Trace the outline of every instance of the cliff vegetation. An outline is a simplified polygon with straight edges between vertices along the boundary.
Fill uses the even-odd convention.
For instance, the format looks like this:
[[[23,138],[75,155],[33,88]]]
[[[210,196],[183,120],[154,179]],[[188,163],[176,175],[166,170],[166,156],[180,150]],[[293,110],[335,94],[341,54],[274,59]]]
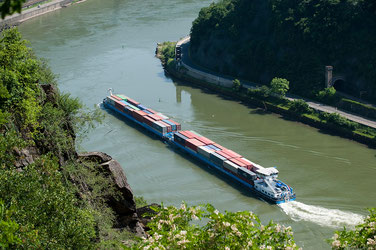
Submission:
[[[216,71],[251,81],[268,85],[274,77],[289,79],[291,91],[302,95],[314,97],[320,90],[324,89],[324,66],[329,65],[334,66],[334,75],[343,77],[346,81],[337,84],[337,90],[345,91],[355,96],[361,96],[376,99],[376,73],[375,69],[376,53],[374,49],[376,41],[376,2],[372,0],[329,0],[307,1],[285,0],[222,0],[201,10],[191,29],[191,56],[199,64]]]

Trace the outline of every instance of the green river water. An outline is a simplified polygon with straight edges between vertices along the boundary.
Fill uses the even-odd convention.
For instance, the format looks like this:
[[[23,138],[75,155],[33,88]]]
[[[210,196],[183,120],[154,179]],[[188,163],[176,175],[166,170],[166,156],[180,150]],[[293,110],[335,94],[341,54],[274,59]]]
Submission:
[[[183,200],[190,204],[211,203],[222,211],[250,210],[259,215],[264,223],[272,219],[279,223],[292,226],[297,244],[305,249],[326,249],[330,247],[324,240],[333,236],[333,231],[344,226],[350,227],[359,222],[366,213],[365,207],[376,207],[376,151],[353,141],[329,135],[302,124],[285,120],[277,115],[264,113],[199,89],[176,83],[166,77],[158,59],[154,57],[157,42],[176,40],[188,34],[193,21],[202,7],[209,5],[211,1],[195,0],[105,0],[88,0],[88,1],[35,18],[21,25],[20,30],[26,39],[31,40],[31,45],[38,56],[48,59],[53,71],[59,75],[60,89],[80,98],[88,107],[93,108],[107,95],[107,89],[111,87],[118,93],[122,93],[181,122],[184,129],[192,129],[266,167],[277,166],[280,172],[280,179],[292,186],[297,194],[297,201],[279,206],[269,204],[254,197],[237,185],[205,168],[188,157],[176,153],[160,141],[141,130],[105,111],[104,123],[96,127],[81,144],[82,150],[91,151],[102,151],[111,155],[121,163],[135,194],[145,197],[149,202],[162,202],[177,205]]]

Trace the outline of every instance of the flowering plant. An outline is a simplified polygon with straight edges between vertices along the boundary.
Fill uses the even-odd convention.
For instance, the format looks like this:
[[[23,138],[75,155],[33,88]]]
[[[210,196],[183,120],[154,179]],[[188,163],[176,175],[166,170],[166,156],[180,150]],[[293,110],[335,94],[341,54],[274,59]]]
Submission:
[[[173,206],[156,208],[157,214],[148,225],[150,229],[148,237],[141,239],[139,243],[132,248],[137,249],[181,249],[185,248],[192,249],[298,249],[293,239],[291,227],[287,227],[276,224],[272,222],[266,225],[262,225],[258,217],[249,211],[221,213],[210,204],[188,207],[184,201],[179,208]]]
[[[331,244],[333,249],[343,249],[347,248],[366,249],[376,249],[376,208],[371,208],[373,209],[369,209],[370,215],[366,217],[363,223],[357,226],[353,231],[349,230],[349,231],[345,228],[341,231],[336,231],[332,239],[328,240]]]

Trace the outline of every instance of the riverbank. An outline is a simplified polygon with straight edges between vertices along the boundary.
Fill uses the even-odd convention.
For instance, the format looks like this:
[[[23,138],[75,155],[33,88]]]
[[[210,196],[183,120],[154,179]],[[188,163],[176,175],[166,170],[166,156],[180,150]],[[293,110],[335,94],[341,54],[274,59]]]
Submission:
[[[314,110],[310,108],[305,108],[305,110],[294,110],[291,106],[295,105],[295,100],[290,100],[286,98],[277,98],[260,92],[257,87],[252,83],[243,82],[242,92],[233,90],[233,83],[231,79],[215,76],[211,74],[192,67],[186,64],[181,59],[179,63],[173,58],[171,58],[171,48],[167,53],[163,51],[164,44],[158,44],[156,54],[161,60],[165,70],[169,75],[176,79],[188,82],[198,87],[203,87],[220,94],[240,101],[247,105],[255,106],[271,112],[279,114],[287,119],[301,122],[329,133],[350,139],[361,143],[373,148],[376,148],[376,131],[372,128],[341,117],[335,113],[326,112],[322,110]],[[182,38],[175,46],[179,46],[190,38]]]
[[[73,4],[80,3],[81,3],[87,0],[79,0],[81,1],[73,0],[55,0],[50,2],[49,2],[24,10],[23,9],[21,13],[17,13],[10,16],[8,16],[4,19],[0,20],[0,30],[1,30],[14,26],[16,26],[30,19],[62,8],[67,7]]]

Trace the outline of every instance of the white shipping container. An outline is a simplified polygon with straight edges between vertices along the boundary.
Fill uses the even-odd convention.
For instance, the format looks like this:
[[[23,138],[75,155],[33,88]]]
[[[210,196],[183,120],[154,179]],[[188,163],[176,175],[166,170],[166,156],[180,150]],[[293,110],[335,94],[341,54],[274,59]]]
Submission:
[[[248,163],[250,163],[247,165],[254,165],[254,163],[253,163],[247,159],[245,158],[240,158],[243,160],[247,162]]]
[[[226,162],[225,160],[223,167],[235,173],[237,173],[238,168],[239,168],[241,167],[232,162],[227,160]]]
[[[209,159],[210,157],[210,153],[213,152],[214,152],[214,150],[206,148],[203,146],[199,146],[197,150],[199,154],[204,156],[205,157]]]

